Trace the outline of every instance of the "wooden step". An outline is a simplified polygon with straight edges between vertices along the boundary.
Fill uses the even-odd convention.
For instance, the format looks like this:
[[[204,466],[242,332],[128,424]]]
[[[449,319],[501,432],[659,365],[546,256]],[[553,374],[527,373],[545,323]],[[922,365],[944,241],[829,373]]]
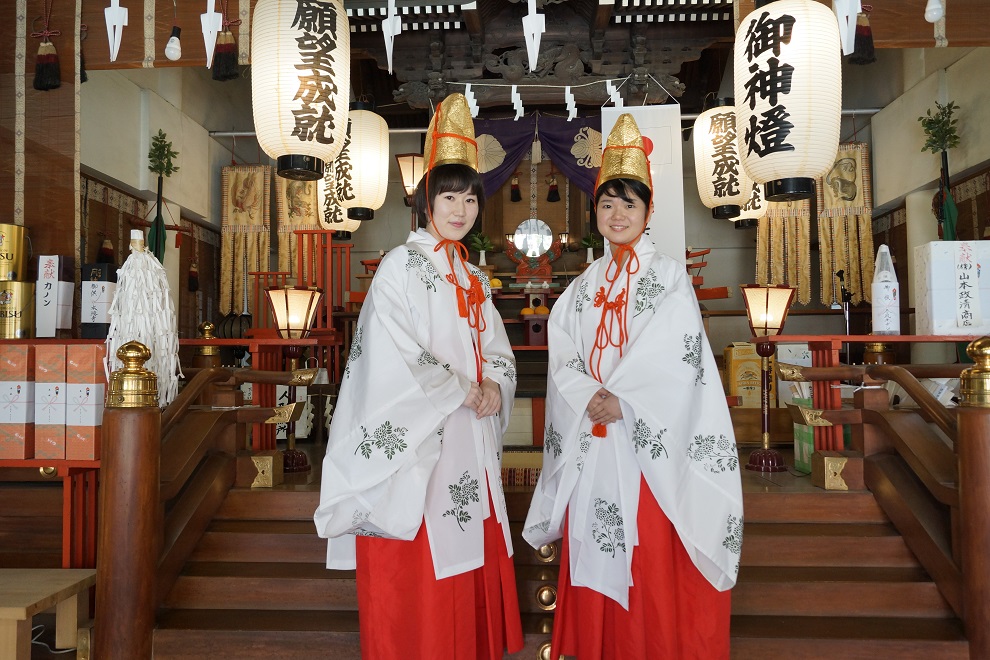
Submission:
[[[239,660],[278,660],[319,658],[333,660],[361,660],[357,613],[302,610],[180,610],[163,611],[154,634],[154,660],[200,660],[211,657],[224,657]],[[553,620],[545,614],[522,615],[525,647],[520,652],[505,656],[507,660],[534,660],[540,645],[549,640]]]
[[[905,618],[912,617],[937,618],[953,618],[955,614],[924,571],[918,568],[834,567],[829,568],[803,567],[744,567],[740,571],[739,579],[732,593],[732,612],[739,615],[762,615],[824,617],[844,616]]]
[[[744,492],[744,516],[746,524],[753,523],[866,523],[885,524],[890,521],[880,508],[870,491],[798,491],[790,492],[769,490],[765,492]]]
[[[215,520],[209,527],[191,556],[191,561],[268,562],[326,563],[327,541],[317,536],[313,521],[267,520],[263,521],[249,520]]]
[[[969,660],[969,645],[965,638],[962,625],[958,620],[948,619],[770,616],[733,616],[731,624],[731,660],[819,660],[823,658],[841,658],[845,660],[883,660],[889,658],[900,660]]]
[[[306,484],[301,486],[271,489],[236,488],[231,490],[217,514],[215,520],[283,520],[306,521],[312,523],[313,515],[319,503],[319,485]]]
[[[165,601],[165,608],[198,609],[255,609],[262,605],[270,609],[299,610],[325,610],[332,611],[357,609],[357,595],[354,571],[327,570],[323,563],[311,564],[298,563],[192,562],[185,567]]]
[[[918,562],[892,524],[866,523],[803,523],[760,523],[747,520],[744,527],[744,539],[741,562],[743,566],[849,566],[916,567]]]

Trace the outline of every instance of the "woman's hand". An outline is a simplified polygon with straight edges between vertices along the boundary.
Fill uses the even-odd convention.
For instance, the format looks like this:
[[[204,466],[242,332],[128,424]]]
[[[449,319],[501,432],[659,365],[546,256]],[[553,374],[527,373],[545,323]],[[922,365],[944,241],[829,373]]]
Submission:
[[[617,397],[602,387],[592,398],[587,407],[587,411],[590,419],[593,424],[607,424],[622,419],[621,405]]]
[[[501,397],[500,387],[498,383],[486,377],[481,384],[472,383],[469,393],[463,405],[469,408],[477,413],[477,419],[493,415],[500,411],[502,402]]]

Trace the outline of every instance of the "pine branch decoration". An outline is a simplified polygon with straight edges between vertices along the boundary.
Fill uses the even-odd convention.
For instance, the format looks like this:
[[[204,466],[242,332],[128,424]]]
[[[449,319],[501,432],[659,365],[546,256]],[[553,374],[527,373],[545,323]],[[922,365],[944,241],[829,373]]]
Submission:
[[[178,152],[172,150],[172,143],[167,140],[167,136],[160,128],[157,135],[152,136],[152,144],[148,154],[149,162],[149,170],[163,177],[170,177],[173,173],[178,171],[179,167],[173,164],[173,159],[178,158]]]

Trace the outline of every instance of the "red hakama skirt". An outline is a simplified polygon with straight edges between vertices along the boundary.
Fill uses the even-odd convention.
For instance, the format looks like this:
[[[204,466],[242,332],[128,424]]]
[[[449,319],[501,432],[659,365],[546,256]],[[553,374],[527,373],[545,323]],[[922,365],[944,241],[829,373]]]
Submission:
[[[718,592],[694,566],[674,528],[654,498],[646,482],[641,478],[638,518],[639,544],[634,551],[631,569],[634,586],[630,587],[628,611],[611,599],[591,589],[571,586],[569,576],[569,553],[566,525],[562,545],[560,571],[552,641],[551,657],[577,656],[578,660],[608,660],[624,658],[659,660],[712,660],[729,658],[731,600],[729,591]]]
[[[522,650],[523,642],[513,563],[506,550],[502,532],[493,512],[484,522],[485,556],[482,568],[439,580],[436,579],[425,522],[412,542],[360,536],[356,539],[357,583],[362,657],[369,660],[429,660],[463,658],[499,660],[507,650],[511,653]]]

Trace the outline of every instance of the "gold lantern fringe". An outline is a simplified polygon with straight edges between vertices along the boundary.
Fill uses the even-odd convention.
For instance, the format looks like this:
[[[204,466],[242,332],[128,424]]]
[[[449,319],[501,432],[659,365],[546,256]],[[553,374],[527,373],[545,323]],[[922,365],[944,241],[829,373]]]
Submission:
[[[869,302],[874,264],[874,248],[872,230],[872,187],[868,147],[864,142],[840,144],[833,166],[817,183],[817,199],[820,255],[821,301],[826,305],[842,301],[835,273],[841,270],[844,274],[844,285],[852,296],[851,303]]]
[[[246,165],[242,166],[226,166],[222,168],[221,272],[219,310],[221,317],[233,312],[250,311],[248,273],[268,269],[268,256],[269,248],[271,167],[263,165]]]
[[[796,298],[800,304],[809,304],[811,295],[810,266],[810,203],[806,200],[794,202],[767,203],[766,215],[758,220],[757,242],[756,281],[760,284],[783,284],[797,288]]]

